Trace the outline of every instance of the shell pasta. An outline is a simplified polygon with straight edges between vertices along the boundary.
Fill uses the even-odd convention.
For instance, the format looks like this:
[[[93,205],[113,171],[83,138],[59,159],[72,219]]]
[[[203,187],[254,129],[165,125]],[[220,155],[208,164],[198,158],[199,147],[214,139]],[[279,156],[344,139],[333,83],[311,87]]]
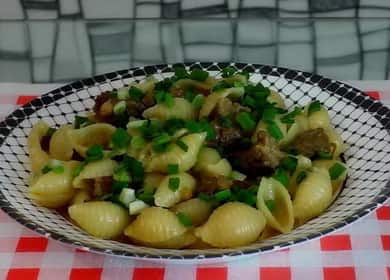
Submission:
[[[261,82],[253,83],[249,73],[228,66],[213,78],[204,70],[176,67],[174,75],[161,80],[150,77],[139,83],[133,82],[124,87],[101,93],[95,99],[95,105],[86,116],[76,116],[73,123],[54,128],[40,120],[32,128],[27,142],[32,174],[29,183],[28,196],[39,206],[56,209],[84,232],[95,237],[155,248],[180,249],[231,248],[248,245],[288,232],[325,212],[341,191],[348,174],[348,168],[342,159],[345,145],[339,133],[333,128],[331,115],[319,101],[310,102],[303,107],[287,108],[282,93],[264,86]]]

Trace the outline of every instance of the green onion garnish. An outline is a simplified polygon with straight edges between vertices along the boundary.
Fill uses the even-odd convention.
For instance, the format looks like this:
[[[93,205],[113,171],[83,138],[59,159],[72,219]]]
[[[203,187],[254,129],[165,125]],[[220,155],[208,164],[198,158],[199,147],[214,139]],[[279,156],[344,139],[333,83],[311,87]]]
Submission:
[[[264,201],[266,206],[267,206],[267,207],[271,212],[275,210],[276,204],[274,200],[270,199],[271,200],[266,200]]]
[[[196,68],[192,70],[189,76],[190,79],[203,82],[204,81],[208,78],[209,74],[207,71],[204,71],[200,69]]]
[[[45,165],[42,169],[41,171],[43,175],[44,174],[45,174],[51,171],[51,168],[47,165]]]
[[[207,134],[207,140],[211,140],[215,139],[216,135],[216,133],[213,127],[206,121],[200,121],[198,122],[190,120],[191,121],[186,122],[186,123],[185,127],[192,133],[206,132]]]
[[[153,139],[153,149],[157,152],[162,152],[166,151],[167,147],[171,140],[171,137],[166,133],[164,133],[159,136]]]
[[[345,171],[347,169],[343,165],[339,163],[335,163],[329,170],[329,174],[331,178],[331,180],[335,180],[339,178]]]
[[[317,152],[318,157],[321,159],[331,159],[333,158],[331,153],[323,151],[318,151],[320,152]]]
[[[56,128],[49,127],[45,134],[45,136],[51,136],[55,133],[53,132],[56,132]]]
[[[80,129],[78,128],[84,127],[90,124],[91,124],[91,122],[87,117],[79,116],[75,116],[74,123],[74,128],[76,129]]]
[[[219,118],[219,122],[221,126],[225,128],[229,128],[232,127],[232,123],[233,124],[231,119],[229,117],[223,116]]]
[[[145,141],[143,137],[139,136],[135,136],[131,139],[130,146],[134,149],[138,149],[142,148],[145,144]]]
[[[123,188],[127,188],[128,186],[128,182],[124,181],[116,181],[114,180],[112,184],[112,192],[117,193],[115,194],[119,194],[122,190]]]
[[[201,94],[199,94],[195,96],[192,102],[192,106],[193,105],[195,109],[197,109],[201,108],[204,103],[205,99],[205,97]]]
[[[230,85],[225,81],[221,81],[217,83],[213,86],[212,91],[215,92],[220,91],[227,88],[231,87],[231,85]]]
[[[247,204],[252,206],[256,205],[257,199],[256,195],[249,191],[250,190],[239,188],[238,186],[237,190],[233,191],[233,197],[236,199],[233,199]]]
[[[242,103],[245,106],[247,106],[251,108],[255,108],[256,106],[256,100],[250,96],[248,96],[248,95],[244,97]]]
[[[218,201],[223,201],[228,200],[232,195],[232,191],[231,193],[230,189],[225,189],[227,190],[223,190],[218,192],[214,194],[214,198]]]
[[[307,177],[307,172],[305,171],[300,171],[297,175],[296,179],[296,183],[299,184]]]
[[[127,171],[121,168],[122,169],[115,170],[114,174],[113,175],[113,179],[116,181],[125,182],[129,183],[131,181],[131,177],[129,175]]]
[[[179,168],[178,164],[168,164],[167,167],[167,173],[170,174],[177,174],[179,172]]]
[[[188,90],[184,93],[184,97],[187,101],[192,102],[195,96],[194,92],[190,90]]]
[[[131,174],[132,182],[136,184],[139,184],[143,182],[144,173],[144,169],[142,163],[139,161],[129,156],[125,155],[122,160],[119,164],[116,170],[123,169],[127,171]]]
[[[315,101],[311,103],[310,104],[308,108],[308,115],[311,115],[313,113],[321,110],[321,103],[319,101]]]
[[[144,189],[140,189],[137,193],[136,195],[137,199],[141,200],[143,201],[149,205],[153,205],[154,203],[154,196],[153,192],[145,192],[145,190]]]
[[[277,168],[273,176],[271,177],[278,181],[283,185],[286,187],[288,187],[289,183],[289,178],[287,173],[284,169],[279,167],[280,168]]]
[[[275,121],[274,120],[277,113],[277,111],[275,107],[271,105],[272,106],[268,106],[264,109],[263,116],[263,120],[269,122]]]
[[[202,192],[200,192],[197,197],[198,198],[201,200],[206,201],[211,201],[213,200],[213,196]]]
[[[60,174],[64,172],[64,167],[61,161],[53,159],[52,159],[48,161],[47,165],[44,166],[41,171],[44,175],[45,174],[49,172],[52,171],[53,173]]]
[[[72,173],[73,177],[77,177],[81,172],[83,170],[85,166],[84,162],[83,164],[82,162],[81,164],[74,168],[74,169]]]
[[[112,134],[110,142],[110,146],[112,146],[112,148],[116,150],[120,150],[127,149],[130,143],[130,136],[127,132],[127,131],[122,128],[117,128],[113,134]]]
[[[171,177],[170,179],[169,177],[168,187],[173,191],[177,191],[180,185],[180,178],[178,177]]]
[[[267,125],[267,132],[274,138],[279,141],[279,140],[283,139],[284,136],[282,132],[278,126],[275,122],[268,122]]]
[[[181,212],[177,212],[179,213],[176,213],[177,218],[179,219],[180,223],[186,227],[190,227],[192,226],[192,222],[190,218],[185,214]]]
[[[64,171],[64,166],[60,165],[59,166],[55,166],[51,168],[52,172],[56,173],[57,174],[62,174]]]
[[[244,131],[249,131],[254,130],[256,126],[256,122],[253,119],[251,115],[247,112],[241,112],[237,114],[236,119],[236,120]]]
[[[113,110],[114,114],[117,115],[121,115],[125,113],[127,108],[127,104],[126,101],[122,100],[123,101],[120,101],[114,105]]]
[[[302,111],[302,109],[298,107],[295,107],[293,111],[284,115],[285,116],[281,117],[281,122],[284,123],[289,124],[293,124],[295,121],[295,117],[301,113]]]
[[[222,72],[222,77],[225,78],[233,76],[236,72],[237,70],[235,68],[231,67],[227,67],[223,69]]]
[[[129,93],[130,99],[135,100],[133,101],[141,102],[145,94],[138,88],[133,86],[131,88],[130,86]]]
[[[172,108],[174,105],[175,104],[174,99],[171,93],[163,91],[157,91],[155,94],[155,98],[157,103],[161,104],[165,104],[168,108]]]
[[[172,86],[173,82],[171,78],[165,78],[164,80],[160,81],[155,84],[155,90],[158,91],[169,91],[170,87]]]
[[[189,147],[188,146],[186,143],[179,139],[179,140],[176,141],[176,145],[184,151],[187,152]]]
[[[188,73],[185,69],[185,68],[181,66],[176,66],[178,67],[174,67],[175,76],[179,79],[183,79],[188,78],[189,74]]]
[[[298,159],[295,157],[291,156],[287,156],[287,157],[283,159],[281,163],[281,167],[282,167],[288,171],[293,172],[295,171],[298,163]]]
[[[103,151],[103,146],[99,144],[93,144],[95,145],[90,146],[86,152],[86,162],[98,161],[99,160],[103,159],[104,156]]]

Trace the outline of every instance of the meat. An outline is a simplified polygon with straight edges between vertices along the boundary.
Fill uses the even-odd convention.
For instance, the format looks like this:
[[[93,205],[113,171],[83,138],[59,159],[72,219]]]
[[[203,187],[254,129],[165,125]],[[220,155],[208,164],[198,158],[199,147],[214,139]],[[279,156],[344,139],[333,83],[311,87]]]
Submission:
[[[218,190],[230,188],[233,184],[233,181],[226,177],[222,176],[206,176],[203,174],[196,177],[199,179],[198,188],[197,186],[197,191],[200,192],[211,194]]]
[[[277,143],[267,132],[263,131],[259,131],[256,136],[256,140],[254,144],[248,149],[244,150],[240,150],[233,152],[230,156],[232,162],[235,166],[235,168],[250,176],[256,177],[262,175],[268,175],[278,166],[285,155],[279,148]]]
[[[329,141],[329,138],[323,128],[317,128],[315,129],[311,129],[303,132],[296,137],[288,148],[293,150],[309,158],[315,156],[319,152],[331,152],[331,145]]]
[[[213,146],[219,146],[223,148],[228,148],[236,145],[240,142],[243,137],[243,132],[238,128],[234,126],[230,127],[222,127],[219,123],[219,122],[215,120],[216,121],[212,121],[212,125],[216,133],[216,140],[214,144],[216,144]]]

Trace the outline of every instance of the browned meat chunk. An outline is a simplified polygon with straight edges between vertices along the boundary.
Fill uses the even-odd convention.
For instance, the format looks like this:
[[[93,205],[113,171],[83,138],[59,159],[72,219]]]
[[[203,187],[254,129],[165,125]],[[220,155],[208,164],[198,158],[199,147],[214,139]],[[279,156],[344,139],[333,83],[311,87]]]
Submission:
[[[222,176],[208,176],[200,175],[196,177],[199,179],[199,183],[197,189],[198,192],[202,192],[206,193],[211,194],[218,190],[229,188],[233,185],[233,181],[226,177]]]
[[[232,162],[236,165],[237,169],[251,176],[269,175],[278,165],[285,155],[279,148],[277,142],[264,131],[259,131],[256,136],[257,140],[255,144],[251,148],[244,150],[239,150],[235,152],[231,155]]]
[[[231,147],[237,144],[243,137],[242,131],[238,128],[233,126],[234,127],[223,127],[217,122],[219,121],[213,121],[212,124],[214,129],[216,133],[216,141],[215,146],[219,146],[225,148]]]
[[[307,130],[298,135],[288,147],[288,149],[292,149],[299,153],[307,157],[313,157],[317,153],[321,151],[324,152],[331,152],[331,146],[328,137],[323,128],[317,128],[315,129]]]

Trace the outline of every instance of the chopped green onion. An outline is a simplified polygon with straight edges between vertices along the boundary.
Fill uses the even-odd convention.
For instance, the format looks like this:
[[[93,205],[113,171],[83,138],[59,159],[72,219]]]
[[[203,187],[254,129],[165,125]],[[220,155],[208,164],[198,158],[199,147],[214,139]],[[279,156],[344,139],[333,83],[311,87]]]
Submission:
[[[153,149],[157,152],[165,152],[168,147],[169,142],[170,144],[171,138],[168,134],[164,133],[159,136],[153,139]]]
[[[128,206],[129,210],[129,215],[134,215],[138,214],[144,209],[149,207],[150,206],[143,201],[141,200],[136,200],[131,202],[130,202]]]
[[[165,97],[164,103],[166,107],[167,106],[168,108],[172,108],[175,104],[175,101],[173,96],[171,95],[173,94],[168,93],[170,94],[166,94]]]
[[[138,128],[142,126],[143,125],[149,121],[146,120],[130,120],[127,124],[127,126],[125,126],[129,129],[130,128]]]
[[[206,140],[214,140],[216,137],[216,133],[212,125],[206,121],[201,121],[201,124],[203,128],[203,132],[204,130],[207,134]]]
[[[80,127],[84,127],[90,124],[91,124],[91,122],[87,117],[79,116],[75,116],[74,124],[74,128],[77,129],[82,128]]]
[[[170,174],[177,174],[179,172],[179,168],[178,164],[168,164],[167,167],[167,173]]]
[[[165,78],[164,80],[160,81],[155,84],[155,90],[158,91],[169,91],[169,90],[171,87],[173,83],[173,82],[171,78]]]
[[[190,227],[192,226],[192,222],[190,218],[184,213],[183,212],[180,212],[176,213],[177,218],[179,219],[180,223],[186,227]]]
[[[256,195],[249,191],[250,190],[240,188],[238,187],[236,191],[233,194],[235,197],[234,201],[235,200],[245,203],[252,206],[256,205],[257,199]]]
[[[265,202],[265,204],[269,210],[270,212],[271,210],[271,212],[275,210],[276,204],[274,200],[270,199],[271,200],[267,200],[263,201]]]
[[[133,86],[129,89],[128,93],[130,97],[130,99],[135,100],[133,101],[141,102],[145,94],[138,88],[134,86]]]
[[[104,155],[103,150],[103,146],[99,144],[95,144],[91,146],[90,146],[86,152],[86,162],[98,161],[99,160],[103,159]]]
[[[124,169],[121,168],[117,170],[116,169],[113,175],[113,179],[116,181],[123,182],[127,182],[128,184],[131,180],[131,178],[127,171]]]
[[[257,185],[253,185],[249,187],[248,190],[252,193],[257,194],[258,192],[259,186]]]
[[[215,92],[220,91],[227,88],[231,87],[231,85],[230,85],[225,81],[221,81],[219,82],[218,82],[213,86],[212,91]]]
[[[192,102],[195,96],[194,92],[190,90],[188,90],[184,93],[184,97],[187,101]]]
[[[245,106],[252,107],[250,108],[255,108],[256,106],[256,100],[250,96],[248,96],[248,95],[244,97],[242,103]]]
[[[177,191],[180,185],[180,178],[178,177],[172,177],[170,178],[169,179],[168,185],[169,189],[170,189],[175,192],[176,191]]]
[[[190,79],[203,82],[204,81],[208,78],[209,74],[207,71],[204,71],[200,69],[196,68],[192,70],[189,76]]]
[[[307,172],[305,171],[300,171],[297,175],[296,179],[296,183],[299,184],[307,177]]]
[[[235,170],[233,170],[230,175],[230,177],[234,180],[240,181],[244,181],[245,180],[247,176],[246,175]]]
[[[64,166],[62,165],[58,166],[56,166],[51,168],[52,172],[56,173],[57,174],[62,174],[64,171]]]
[[[263,120],[269,122],[275,121],[274,120],[277,113],[277,111],[274,106],[268,106],[264,109],[263,116]]]
[[[110,147],[111,145],[113,149],[118,150],[127,149],[128,145],[129,147],[130,140],[130,136],[127,132],[127,131],[122,128],[117,128],[113,134],[112,134],[110,142]]]
[[[286,170],[292,172],[294,172],[296,169],[298,163],[298,159],[295,157],[291,156],[287,156],[287,157],[283,159],[280,165]]]
[[[321,151],[317,152],[318,157],[321,159],[331,159],[333,158],[331,153],[324,151]]]
[[[174,105],[175,104],[174,99],[171,93],[162,91],[159,91],[155,93],[155,98],[157,103],[161,104],[165,104],[168,108],[172,108]]]
[[[311,115],[313,113],[321,110],[321,103],[319,101],[315,101],[311,103],[310,104],[308,108],[308,115]]]
[[[121,88],[120,88],[117,93],[117,98],[120,100],[127,100],[129,97],[129,89],[125,87]]]
[[[240,81],[234,81],[233,84],[234,87],[245,87],[246,84]]]
[[[126,170],[131,174],[132,182],[132,183],[136,184],[140,184],[143,182],[144,174],[144,170],[143,166],[141,162],[129,156],[125,155],[122,160],[119,164],[117,168],[117,170],[122,169]]]
[[[51,168],[47,165],[45,165],[42,169],[41,171],[43,175],[44,174],[45,174],[51,171]]]
[[[114,194],[119,194],[122,190],[123,189],[128,187],[128,182],[124,181],[116,181],[114,180],[112,184],[112,192],[116,193]]]
[[[145,123],[138,128],[142,135],[145,139],[149,139],[154,138],[162,134],[163,132],[163,126],[161,122],[156,120],[150,121],[151,120],[144,122]]]
[[[137,199],[141,200],[150,205],[153,205],[154,203],[154,196],[153,192],[148,192],[143,189],[140,189],[136,195]]]
[[[232,191],[231,193],[230,189],[225,189],[227,190],[223,190],[218,192],[214,194],[214,198],[218,201],[223,201],[228,200],[232,195]]]
[[[227,128],[228,128],[232,127],[233,124],[231,119],[229,117],[223,116],[219,118],[219,123],[222,127]]]
[[[135,194],[135,190],[131,188],[123,188],[120,193],[118,199],[126,208],[128,208],[130,203],[134,201],[136,199]]]
[[[131,140],[130,144],[131,148],[135,149],[139,149],[143,147],[145,145],[145,141],[143,137],[139,136],[134,136]]]
[[[277,168],[273,176],[272,177],[286,187],[288,187],[289,183],[289,178],[287,173],[284,169],[279,167],[280,168]]]
[[[45,134],[45,136],[51,136],[55,133],[53,132],[56,132],[56,128],[49,127]]]
[[[188,78],[189,74],[188,73],[185,69],[185,68],[181,66],[176,66],[178,67],[174,67],[175,76],[179,79],[183,79]]]
[[[72,173],[73,177],[75,177],[79,176],[79,175],[84,168],[85,166],[85,164],[83,163],[75,167]]]
[[[335,180],[337,179],[345,172],[346,168],[341,164],[336,162],[333,166],[329,168],[329,174],[331,178],[331,180]]]
[[[302,109],[298,107],[295,107],[293,111],[281,117],[281,122],[284,123],[289,124],[293,124],[295,121],[295,117],[301,113],[302,111]]]
[[[197,197],[201,200],[205,201],[209,202],[207,201],[211,201],[213,200],[213,196],[202,192],[200,192]]]
[[[189,147],[188,146],[185,142],[179,139],[179,140],[176,141],[176,145],[180,147],[183,151],[187,152]]]
[[[284,136],[283,133],[275,122],[268,122],[267,125],[267,132],[274,138],[279,141],[279,140],[283,139]]]
[[[207,140],[211,140],[215,139],[216,135],[216,133],[213,127],[206,121],[202,121],[198,122],[190,120],[191,121],[186,122],[186,123],[185,127],[192,133],[206,132],[207,134]]]
[[[113,111],[115,115],[120,115],[125,113],[127,108],[127,106],[126,101],[122,101],[124,100],[120,101],[114,105]]]
[[[236,119],[236,120],[244,131],[249,131],[254,130],[256,126],[256,122],[253,119],[251,115],[247,112],[241,112],[237,114]]]
[[[197,109],[201,108],[205,101],[205,97],[201,94],[199,94],[195,96],[192,102],[193,107],[196,109]]]
[[[237,70],[235,68],[231,67],[227,67],[223,69],[222,70],[222,77],[225,78],[233,76],[236,72]]]

